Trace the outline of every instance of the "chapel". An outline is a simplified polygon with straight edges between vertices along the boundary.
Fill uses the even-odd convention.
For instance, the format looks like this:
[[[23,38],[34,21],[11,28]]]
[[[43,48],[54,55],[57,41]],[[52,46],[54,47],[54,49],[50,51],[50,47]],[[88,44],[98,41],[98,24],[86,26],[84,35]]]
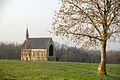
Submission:
[[[22,46],[21,53],[21,60],[28,61],[55,61],[56,59],[55,54],[54,43],[51,37],[47,37],[43,38],[44,37],[36,38],[30,38],[29,36],[28,27],[26,30],[26,35],[25,36],[26,38]]]

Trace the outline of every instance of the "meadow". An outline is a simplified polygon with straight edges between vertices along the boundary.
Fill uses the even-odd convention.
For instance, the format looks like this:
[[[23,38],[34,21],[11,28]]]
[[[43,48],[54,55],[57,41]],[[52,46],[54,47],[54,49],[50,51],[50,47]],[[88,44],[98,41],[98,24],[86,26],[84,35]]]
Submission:
[[[39,62],[27,61],[11,60],[0,60],[0,80],[120,80],[120,64],[107,64],[107,68],[108,76],[101,76],[97,75],[97,68],[98,64],[96,63],[89,63],[73,62]]]

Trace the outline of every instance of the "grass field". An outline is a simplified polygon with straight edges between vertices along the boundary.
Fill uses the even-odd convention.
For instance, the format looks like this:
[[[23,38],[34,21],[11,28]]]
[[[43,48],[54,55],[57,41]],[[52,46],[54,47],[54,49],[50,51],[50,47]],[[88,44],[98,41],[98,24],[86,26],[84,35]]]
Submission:
[[[0,80],[120,80],[120,64],[108,64],[107,66],[108,76],[102,76],[102,77],[97,75],[97,72],[96,74],[98,64],[92,63],[88,63],[72,62],[39,62],[25,61],[9,60],[0,60]]]

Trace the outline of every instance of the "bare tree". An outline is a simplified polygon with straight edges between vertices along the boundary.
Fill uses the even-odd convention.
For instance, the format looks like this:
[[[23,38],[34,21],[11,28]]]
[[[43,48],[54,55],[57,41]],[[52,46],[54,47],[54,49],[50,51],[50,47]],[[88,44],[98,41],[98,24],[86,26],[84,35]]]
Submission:
[[[98,73],[101,75],[107,75],[106,68],[106,45],[108,41],[108,40],[113,41],[120,40],[118,39],[120,36],[120,0],[61,0],[60,5],[60,9],[55,14],[53,24],[54,25],[53,30],[54,34],[59,35],[59,36],[70,37],[74,42],[80,44],[78,43],[84,42],[83,46],[85,47],[96,46],[100,46],[101,52],[101,59],[100,63],[98,67]]]
[[[3,43],[5,42],[0,42],[0,59],[15,59],[19,60],[21,55],[20,56],[21,50],[21,44],[15,43],[9,43],[11,42],[7,43],[9,42]]]

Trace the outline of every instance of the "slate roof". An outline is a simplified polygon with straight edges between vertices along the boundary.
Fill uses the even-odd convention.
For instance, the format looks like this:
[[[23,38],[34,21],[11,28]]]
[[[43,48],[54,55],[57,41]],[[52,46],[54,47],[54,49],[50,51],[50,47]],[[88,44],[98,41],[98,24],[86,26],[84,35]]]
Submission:
[[[23,44],[22,49],[46,49],[51,42],[53,42],[52,39],[53,38],[28,38],[28,40],[25,40]]]

